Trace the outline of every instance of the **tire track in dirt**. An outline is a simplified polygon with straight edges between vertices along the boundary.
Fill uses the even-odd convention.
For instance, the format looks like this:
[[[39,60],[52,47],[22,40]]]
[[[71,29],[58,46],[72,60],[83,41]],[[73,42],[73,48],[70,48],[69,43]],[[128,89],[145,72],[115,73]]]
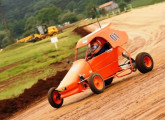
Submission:
[[[0,73],[6,70],[16,66],[22,63],[22,61],[18,61],[20,62],[16,62],[12,64],[5,66],[0,68]]]

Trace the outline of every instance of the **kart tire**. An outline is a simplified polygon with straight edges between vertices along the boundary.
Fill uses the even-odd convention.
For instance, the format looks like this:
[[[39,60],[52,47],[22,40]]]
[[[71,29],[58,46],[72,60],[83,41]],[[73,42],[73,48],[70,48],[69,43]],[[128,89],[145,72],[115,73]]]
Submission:
[[[57,88],[53,87],[49,89],[48,94],[48,100],[51,106],[55,108],[60,108],[62,106],[63,102],[63,97],[61,100],[59,92],[56,90],[55,89]]]
[[[103,92],[105,88],[105,84],[103,78],[101,77],[102,76],[96,73],[92,73],[90,77],[89,78],[89,85],[90,89],[94,92],[92,93],[99,94]]]
[[[141,53],[139,53],[136,57],[136,61],[135,59],[136,66],[141,73],[146,73],[152,70],[154,65],[153,59],[152,58],[148,53],[144,52]]]
[[[107,86],[111,84],[113,80],[113,76],[112,78],[110,78],[104,81],[105,82],[105,86]]]

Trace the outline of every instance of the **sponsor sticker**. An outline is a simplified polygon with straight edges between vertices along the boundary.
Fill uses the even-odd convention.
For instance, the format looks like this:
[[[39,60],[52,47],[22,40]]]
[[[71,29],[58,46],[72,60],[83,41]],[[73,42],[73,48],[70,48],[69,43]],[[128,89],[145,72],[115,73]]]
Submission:
[[[115,41],[119,40],[121,38],[115,33],[111,33],[113,34],[110,34],[111,39]]]
[[[86,41],[88,40],[83,40],[82,42],[83,44],[88,42]]]

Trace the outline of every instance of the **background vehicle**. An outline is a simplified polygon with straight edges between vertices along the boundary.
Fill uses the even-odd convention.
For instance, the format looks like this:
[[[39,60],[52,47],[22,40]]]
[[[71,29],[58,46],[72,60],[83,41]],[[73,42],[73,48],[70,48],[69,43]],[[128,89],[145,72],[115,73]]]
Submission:
[[[43,26],[37,26],[38,32],[39,30],[40,35],[42,35],[42,37],[46,38],[50,38],[49,37],[57,35],[59,31],[58,30],[56,26],[47,27],[46,25],[41,25]]]
[[[35,42],[43,39],[48,38],[52,36],[54,36],[58,34],[58,30],[56,26],[47,27],[46,25],[41,25],[43,26],[37,26],[37,28],[40,34],[36,34],[30,35],[24,38],[17,41],[17,43],[30,42]]]
[[[48,92],[48,98],[49,102],[52,107],[57,108],[61,107],[63,103],[63,98],[65,98],[72,95],[83,91],[89,88],[96,94],[101,94],[104,90],[106,85],[110,85],[115,77],[123,77],[130,74],[138,69],[141,73],[146,73],[152,70],[153,68],[154,63],[152,57],[147,53],[143,52],[138,54],[135,60],[130,56],[129,52],[128,52],[120,46],[124,44],[128,41],[128,37],[126,33],[126,32],[115,30],[110,28],[111,23],[103,28],[101,28],[83,38],[79,40],[76,46],[76,54],[75,58],[76,60],[73,64],[71,68],[63,79],[58,87],[59,88],[51,88]],[[105,45],[102,47],[106,47],[106,51],[99,55],[94,57],[90,57],[90,53],[88,47],[87,47],[93,39],[98,39]]]
[[[35,42],[41,40],[42,40],[42,36],[38,34],[32,34],[34,35],[29,35],[29,36],[19,40],[16,42],[18,43],[31,42]]]

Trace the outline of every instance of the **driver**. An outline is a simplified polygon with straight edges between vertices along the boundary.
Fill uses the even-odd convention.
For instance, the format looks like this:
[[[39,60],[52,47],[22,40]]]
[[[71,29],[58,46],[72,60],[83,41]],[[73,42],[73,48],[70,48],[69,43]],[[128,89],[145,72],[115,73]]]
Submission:
[[[92,40],[88,46],[91,57],[94,57],[99,55],[105,51],[105,50],[103,46],[103,45],[100,40],[95,39],[93,40]]]
[[[111,48],[113,47],[108,43],[110,42],[106,42],[101,39],[97,38],[93,39],[95,40],[92,40],[88,46],[89,51],[88,55],[87,59],[88,58],[89,61],[92,57],[95,57],[110,49]]]

